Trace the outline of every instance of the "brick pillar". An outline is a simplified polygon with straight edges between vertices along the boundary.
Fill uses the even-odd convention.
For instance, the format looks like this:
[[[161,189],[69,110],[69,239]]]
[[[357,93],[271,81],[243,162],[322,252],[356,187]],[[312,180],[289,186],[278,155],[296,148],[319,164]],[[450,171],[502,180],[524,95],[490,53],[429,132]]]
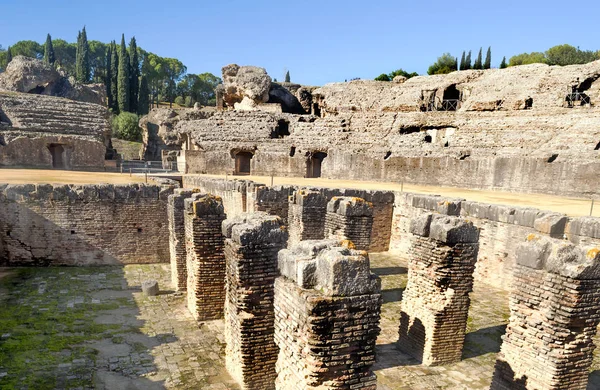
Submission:
[[[167,208],[168,210],[169,240],[171,272],[171,281],[173,288],[177,291],[185,291],[187,287],[186,252],[184,206],[184,199],[190,197],[193,192],[188,190],[179,189],[175,189],[174,194],[169,195]]]
[[[373,222],[373,205],[363,199],[354,197],[333,197],[327,205],[327,211],[325,225],[325,238],[331,239],[348,240],[352,241],[357,249],[362,250],[368,250],[370,246],[371,235]]]
[[[479,231],[472,223],[456,217],[427,214],[411,221],[410,230],[413,235],[408,262],[408,280],[406,289],[403,294],[398,347],[428,366],[445,364],[460,361],[463,347],[470,303],[469,295],[473,286],[473,275],[479,248]]]
[[[562,240],[542,238],[533,234],[516,248],[516,261],[510,298],[510,308],[511,314],[500,352],[497,358],[491,389],[496,390],[529,390],[533,389],[556,390],[583,390],[587,387],[589,371],[593,358],[594,345],[593,339],[600,321],[600,249],[577,246]]]
[[[274,340],[274,313],[273,300],[275,279],[279,274],[277,266],[277,256],[279,251],[286,246],[288,235],[279,217],[269,215],[263,212],[243,214],[227,220],[223,224],[223,234],[228,238],[225,240],[226,274],[225,329],[226,349],[226,366],[231,375],[240,385],[242,389],[256,390],[275,389],[275,364],[278,352]]]
[[[196,194],[185,200],[185,217],[187,260],[187,298],[188,308],[196,320],[207,320],[223,318],[225,297],[225,273],[224,240],[221,231],[221,226],[226,217],[221,198],[210,195]]]
[[[368,255],[365,251],[359,251],[343,247],[338,240],[322,240],[318,241],[305,241],[279,253],[279,266],[282,276],[275,281],[275,341],[280,350],[276,366],[277,374],[276,388],[281,390],[328,389],[377,389],[376,376],[370,368],[375,362],[375,351],[376,339],[380,331],[379,324],[382,299],[380,292],[380,279],[371,273]]]
[[[289,233],[288,248],[302,241],[324,239],[325,220],[327,209],[327,199],[319,191],[303,190],[299,190],[289,197],[289,206],[288,219]]]

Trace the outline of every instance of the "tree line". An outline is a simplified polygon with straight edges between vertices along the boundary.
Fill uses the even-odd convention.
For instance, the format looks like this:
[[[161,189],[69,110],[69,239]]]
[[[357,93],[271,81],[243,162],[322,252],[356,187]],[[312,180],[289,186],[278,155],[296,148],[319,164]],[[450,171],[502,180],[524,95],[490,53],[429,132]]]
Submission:
[[[125,36],[121,37],[120,45],[114,41],[107,43],[88,39],[85,27],[79,32],[76,43],[70,43],[61,39],[52,39],[49,33],[44,45],[31,40],[17,42],[5,50],[0,45],[0,71],[5,68],[13,57],[20,55],[43,60],[61,70],[81,83],[103,83],[106,87],[109,107],[114,113],[127,112],[145,114],[149,105],[167,101],[171,106],[176,100],[183,105],[192,106],[196,103],[203,105],[215,105],[214,88],[223,81],[212,73],[188,74],[186,66],[178,59],[161,57],[138,47],[135,37],[131,38],[128,48],[125,44]]]
[[[600,59],[600,51],[581,50],[577,47],[566,44],[552,47],[544,52],[523,53],[511,57],[507,63],[505,56],[499,64],[500,69],[506,68],[510,66],[514,66],[539,63],[564,66],[569,65],[589,63]],[[431,75],[438,74],[445,74],[460,70],[477,69],[490,69],[492,66],[492,58],[491,47],[488,47],[484,60],[482,47],[480,49],[477,56],[473,62],[472,51],[463,51],[460,60],[449,53],[442,54],[428,69],[427,74]],[[374,79],[380,81],[391,81],[396,75],[400,75],[410,78],[418,75],[416,72],[409,73],[401,69],[387,74],[382,74]]]

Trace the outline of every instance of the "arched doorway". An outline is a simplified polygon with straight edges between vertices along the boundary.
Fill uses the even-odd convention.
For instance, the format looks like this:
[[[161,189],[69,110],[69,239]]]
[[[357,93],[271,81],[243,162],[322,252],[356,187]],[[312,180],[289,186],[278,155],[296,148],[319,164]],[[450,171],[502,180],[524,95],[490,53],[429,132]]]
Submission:
[[[52,167],[56,169],[63,169],[67,168],[67,162],[65,146],[61,144],[49,144],[48,148],[50,152],[52,160]]]
[[[321,177],[322,169],[322,164],[323,160],[327,157],[327,153],[323,152],[315,152],[317,153],[312,153],[309,157],[307,161],[307,171],[306,178],[317,178]]]
[[[253,158],[253,154],[250,152],[238,152],[235,156],[235,175],[250,175],[251,171],[251,159]]]

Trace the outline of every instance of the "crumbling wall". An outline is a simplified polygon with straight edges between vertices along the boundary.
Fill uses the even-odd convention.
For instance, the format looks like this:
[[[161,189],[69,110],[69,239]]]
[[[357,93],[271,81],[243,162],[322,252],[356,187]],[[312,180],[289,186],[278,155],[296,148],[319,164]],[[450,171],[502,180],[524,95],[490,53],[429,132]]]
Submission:
[[[561,240],[545,238],[533,234],[518,246],[513,288],[510,297],[511,314],[501,349],[497,359],[491,390],[559,389],[580,390],[586,389],[595,346],[593,340],[600,322],[600,249],[593,247],[584,247],[568,244]]]
[[[367,202],[363,199],[354,197],[334,197],[328,202],[325,223],[325,237],[330,239],[349,240],[353,242],[357,249],[364,250],[369,249],[371,245],[370,241],[373,222],[373,207],[371,203]]]
[[[413,356],[425,365],[441,365],[460,361],[465,336],[470,300],[469,295],[473,287],[473,274],[477,258],[479,233],[477,228],[471,223],[456,217],[428,214],[412,220],[410,229],[413,236],[410,256],[408,260],[408,280],[406,289],[403,293],[398,346],[404,352]]]
[[[222,318],[224,313],[225,293],[225,271],[224,240],[221,230],[223,222],[226,218],[221,198],[206,194],[194,194],[189,198],[185,199],[185,243],[187,255],[186,261],[187,293],[188,308],[196,320],[206,320]]]
[[[180,189],[175,189],[174,193],[168,197],[168,205],[169,243],[171,270],[171,278],[172,286],[178,291],[185,291],[187,287],[187,271],[186,232],[184,210],[184,200],[192,195],[192,191]]]
[[[276,388],[283,390],[326,389],[376,389],[376,377],[371,368],[375,361],[375,345],[379,330],[380,309],[382,303],[380,279],[370,272],[368,255],[363,251],[357,251],[342,246],[337,240],[320,240],[316,241],[304,241],[279,253],[279,268],[282,275],[275,281],[275,340],[279,348],[279,355],[276,366],[277,375]]]
[[[3,266],[97,265],[168,262],[170,257],[167,206],[168,196],[173,193],[173,186],[143,185],[28,185],[0,185],[0,236],[4,242]]]
[[[305,190],[297,190],[289,198],[288,230],[289,234],[288,246],[290,247],[302,241],[309,240],[317,240],[325,238],[325,222],[327,210],[327,200],[319,191]]]
[[[276,375],[275,366],[278,351],[274,341],[274,282],[279,273],[277,267],[277,253],[286,246],[288,236],[280,218],[260,212],[251,214],[243,214],[227,220],[223,223],[223,235],[227,238],[225,242],[226,276],[225,323],[226,355],[226,367],[232,376],[244,390],[258,390],[273,389]]]

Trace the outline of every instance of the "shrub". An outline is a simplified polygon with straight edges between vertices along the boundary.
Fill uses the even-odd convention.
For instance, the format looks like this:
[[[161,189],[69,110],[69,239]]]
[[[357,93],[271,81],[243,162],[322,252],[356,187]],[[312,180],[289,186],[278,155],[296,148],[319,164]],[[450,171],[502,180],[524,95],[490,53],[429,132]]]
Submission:
[[[185,106],[185,99],[181,96],[177,96],[174,102],[174,103],[180,106]]]
[[[127,112],[123,112],[118,115],[113,117],[112,124],[113,136],[116,138],[131,141],[141,141],[141,129],[138,124],[139,120],[138,116],[135,114]]]

